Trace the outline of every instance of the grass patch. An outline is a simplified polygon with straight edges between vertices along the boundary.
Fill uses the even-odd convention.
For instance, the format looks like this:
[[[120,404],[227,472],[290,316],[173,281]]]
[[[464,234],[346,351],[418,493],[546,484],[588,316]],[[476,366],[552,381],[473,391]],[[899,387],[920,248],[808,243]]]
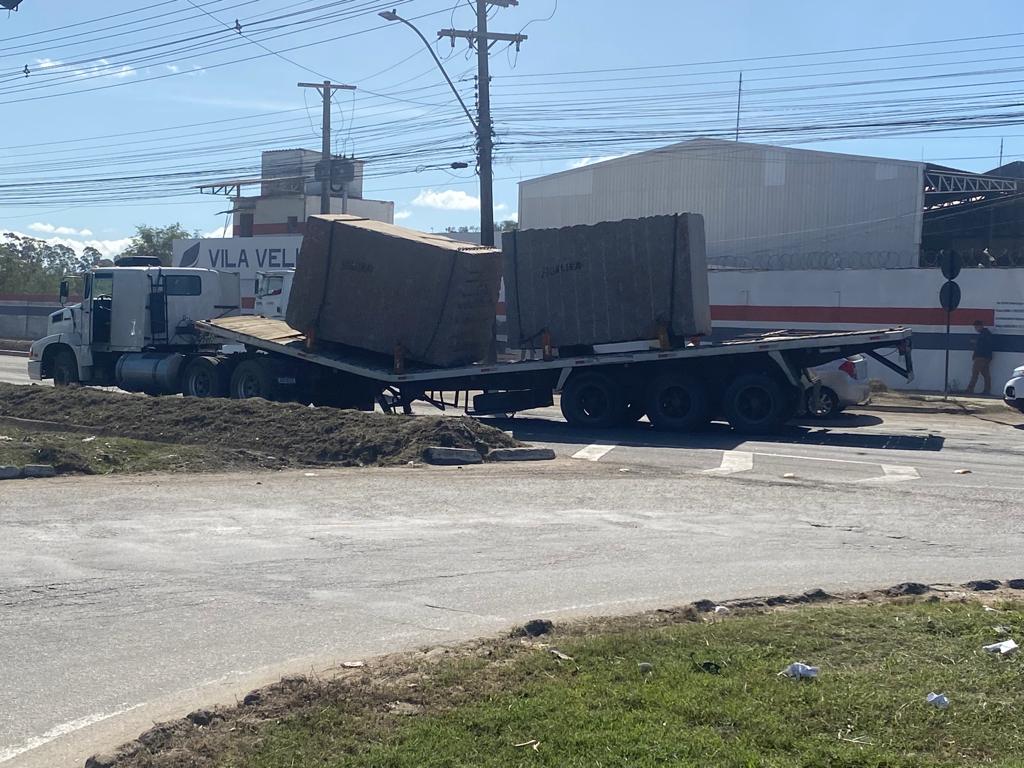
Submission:
[[[731,616],[719,621],[685,621],[660,614],[579,625],[535,641],[495,640],[445,652],[439,663],[419,653],[327,681],[283,682],[252,706],[222,712],[204,729],[183,721],[159,749],[139,748],[118,766],[216,766],[220,768],[351,767],[395,768],[545,766],[856,766],[861,767],[1024,766],[1024,690],[1021,659],[991,657],[980,646],[1024,631],[1024,603],[1002,603],[998,613],[985,611],[979,602],[923,602],[836,604]],[[819,679],[798,682],[776,674],[797,659],[821,666]],[[925,703],[929,691],[946,693],[953,704],[944,712]],[[701,667],[710,660],[720,665],[721,674],[710,674]],[[571,661],[550,653],[551,643]]]
[[[226,469],[253,464],[243,456],[211,451],[202,447],[169,444],[116,437],[94,436],[78,433],[40,432],[0,426],[0,465],[52,464],[59,474],[102,474],[156,471],[190,471]]]

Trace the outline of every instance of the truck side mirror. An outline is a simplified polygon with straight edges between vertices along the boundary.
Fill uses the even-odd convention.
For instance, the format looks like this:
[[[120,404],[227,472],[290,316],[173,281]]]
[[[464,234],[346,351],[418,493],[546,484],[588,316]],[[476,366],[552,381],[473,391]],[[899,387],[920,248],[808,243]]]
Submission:
[[[70,291],[69,286],[69,282],[66,280],[62,280],[60,284],[59,291],[59,296],[62,307],[69,296]]]

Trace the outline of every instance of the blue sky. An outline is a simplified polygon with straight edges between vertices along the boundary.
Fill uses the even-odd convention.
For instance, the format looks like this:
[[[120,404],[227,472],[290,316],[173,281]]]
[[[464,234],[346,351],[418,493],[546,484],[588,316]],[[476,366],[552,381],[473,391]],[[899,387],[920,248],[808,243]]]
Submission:
[[[134,0],[24,0],[20,12],[0,15],[0,94],[5,126],[0,143],[0,228],[116,253],[137,224],[180,223],[208,234],[223,226],[227,200],[198,194],[194,185],[215,179],[256,175],[261,148],[319,147],[319,101],[295,83],[329,78],[359,87],[334,99],[335,148],[368,158],[365,196],[395,201],[402,224],[428,230],[477,223],[477,181],[471,170],[448,170],[448,163],[473,161],[471,128],[419,39],[408,28],[379,19],[377,11],[394,6],[432,41],[441,27],[472,27],[475,18],[466,0]],[[784,3],[576,0],[522,0],[518,7],[492,9],[491,30],[528,34],[519,54],[500,43],[492,49],[492,96],[497,135],[495,202],[499,219],[516,215],[516,181],[590,161],[702,135],[729,135],[734,127],[738,73],[745,77],[740,136],[749,140],[941,163],[976,171],[996,166],[1002,138],[1005,161],[1024,158],[1024,112],[1020,108],[1024,70],[1024,31],[1019,1],[947,2]],[[472,110],[475,60],[463,41],[435,45]]]

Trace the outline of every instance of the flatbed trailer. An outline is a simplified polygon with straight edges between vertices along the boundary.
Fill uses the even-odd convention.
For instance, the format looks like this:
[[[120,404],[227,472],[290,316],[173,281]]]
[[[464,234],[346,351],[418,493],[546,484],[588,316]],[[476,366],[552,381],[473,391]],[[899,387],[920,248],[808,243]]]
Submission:
[[[567,356],[546,355],[542,358],[449,368],[418,367],[403,360],[399,349],[393,359],[350,348],[314,343],[282,321],[248,315],[196,322],[196,330],[205,338],[204,345],[241,345],[245,351],[215,357],[231,372],[229,393],[235,397],[259,396],[271,399],[306,399],[351,407],[371,407],[378,402],[385,410],[408,409],[419,399],[441,407],[460,407],[470,414],[508,414],[552,404],[559,393],[561,409],[570,425],[595,428],[615,427],[647,416],[657,429],[679,431],[693,430],[714,418],[724,418],[738,431],[755,434],[777,431],[786,421],[804,410],[807,392],[816,386],[808,369],[842,357],[863,353],[910,380],[913,376],[910,330],[904,327],[831,333],[774,332],[718,343],[708,343],[671,349],[651,348]],[[896,350],[899,364],[880,353],[882,349]]]

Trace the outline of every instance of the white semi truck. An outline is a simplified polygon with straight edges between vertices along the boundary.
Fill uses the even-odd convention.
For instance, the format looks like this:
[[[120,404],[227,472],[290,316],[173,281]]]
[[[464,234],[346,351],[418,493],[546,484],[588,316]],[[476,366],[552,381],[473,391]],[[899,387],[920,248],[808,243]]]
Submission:
[[[569,424],[592,428],[614,427],[647,416],[658,430],[693,431],[712,419],[724,419],[744,433],[772,433],[801,410],[814,380],[809,368],[843,357],[861,353],[911,379],[910,329],[898,328],[831,333],[777,332],[725,342],[665,349],[656,342],[602,347],[584,355],[559,356],[557,349],[545,350],[543,358],[445,368],[424,367],[402,360],[343,346],[315,343],[276,317],[238,316],[238,276],[206,269],[165,267],[144,262],[95,269],[84,275],[82,302],[54,312],[49,319],[49,334],[32,344],[28,369],[33,380],[52,379],[56,385],[102,385],[155,395],[181,394],[194,397],[257,397],[364,409],[407,410],[416,399],[477,414],[507,414],[552,404],[558,393],[562,412]],[[879,352],[884,348],[899,352],[899,364]],[[62,302],[70,292],[66,280],[61,287]]]

